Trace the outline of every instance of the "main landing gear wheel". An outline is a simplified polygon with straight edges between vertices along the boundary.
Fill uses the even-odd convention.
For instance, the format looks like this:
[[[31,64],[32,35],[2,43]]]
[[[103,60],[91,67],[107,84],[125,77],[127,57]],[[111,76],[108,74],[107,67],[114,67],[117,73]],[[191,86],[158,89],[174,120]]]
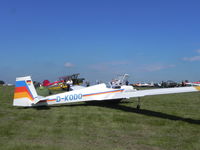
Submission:
[[[136,108],[139,110],[140,109],[140,105],[138,104]]]

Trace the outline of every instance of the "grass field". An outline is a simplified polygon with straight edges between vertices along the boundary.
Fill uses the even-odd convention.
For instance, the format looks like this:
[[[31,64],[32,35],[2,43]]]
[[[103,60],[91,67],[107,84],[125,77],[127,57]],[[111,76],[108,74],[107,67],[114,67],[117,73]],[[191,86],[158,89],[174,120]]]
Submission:
[[[177,94],[158,96],[151,96],[142,98],[142,104],[140,112],[135,108],[137,103],[132,99],[117,104],[101,103],[82,103],[50,107],[32,108],[21,108],[12,106],[13,92],[14,87],[0,87],[0,150],[30,150],[35,149],[40,150],[135,150],[133,149],[142,150],[200,150],[200,93],[191,93]]]

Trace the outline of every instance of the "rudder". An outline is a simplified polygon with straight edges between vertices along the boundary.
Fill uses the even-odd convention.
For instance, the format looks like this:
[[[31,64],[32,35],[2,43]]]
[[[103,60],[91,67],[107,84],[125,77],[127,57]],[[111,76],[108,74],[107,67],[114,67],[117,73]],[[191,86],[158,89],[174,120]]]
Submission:
[[[16,106],[33,106],[31,105],[35,103],[36,100],[37,102],[38,98],[38,97],[34,86],[30,76],[25,76],[27,77],[22,77],[16,78],[16,82],[15,86],[14,97],[13,105]]]

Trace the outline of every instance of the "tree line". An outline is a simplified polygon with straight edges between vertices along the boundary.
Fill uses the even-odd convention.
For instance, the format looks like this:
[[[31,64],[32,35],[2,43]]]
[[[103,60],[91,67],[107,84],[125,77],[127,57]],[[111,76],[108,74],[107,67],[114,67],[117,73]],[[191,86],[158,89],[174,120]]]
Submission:
[[[2,85],[6,83],[2,80],[0,80],[0,85]]]

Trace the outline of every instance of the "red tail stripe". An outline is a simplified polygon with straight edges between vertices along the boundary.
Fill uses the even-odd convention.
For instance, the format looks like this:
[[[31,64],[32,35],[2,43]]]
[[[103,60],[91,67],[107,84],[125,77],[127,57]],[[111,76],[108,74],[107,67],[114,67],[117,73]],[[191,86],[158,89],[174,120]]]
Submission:
[[[16,87],[15,89],[15,93],[20,93],[24,92],[28,93],[28,95],[32,98],[33,98],[29,91],[26,87]]]

